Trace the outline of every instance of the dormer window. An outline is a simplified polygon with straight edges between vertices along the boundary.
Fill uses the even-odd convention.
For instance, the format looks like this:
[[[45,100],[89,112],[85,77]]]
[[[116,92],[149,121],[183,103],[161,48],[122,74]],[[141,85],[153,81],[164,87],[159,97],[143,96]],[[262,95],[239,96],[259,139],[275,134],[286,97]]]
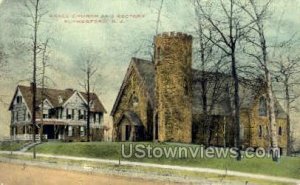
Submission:
[[[22,97],[21,96],[17,96],[17,100],[16,98],[17,104],[21,104],[22,102]]]
[[[90,109],[94,109],[94,102],[92,101],[90,101]]]
[[[58,99],[59,104],[63,103],[63,100],[61,96],[59,96]]]
[[[267,116],[267,105],[266,98],[265,97],[261,97],[259,100],[259,116]]]

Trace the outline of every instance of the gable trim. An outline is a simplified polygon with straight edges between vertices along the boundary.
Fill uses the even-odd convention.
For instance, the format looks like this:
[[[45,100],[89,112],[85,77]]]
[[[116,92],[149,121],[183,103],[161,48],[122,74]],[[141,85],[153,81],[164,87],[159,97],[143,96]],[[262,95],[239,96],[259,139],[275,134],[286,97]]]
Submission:
[[[32,115],[31,110],[30,110],[28,105],[27,102],[26,98],[24,97],[20,88],[19,87],[18,85],[15,91],[15,93],[12,100],[10,104],[9,111],[13,110],[12,109],[13,103],[16,97],[18,91],[19,91],[21,95],[26,108],[27,108],[27,113],[28,111],[30,115],[32,118]]]
[[[42,101],[44,102],[48,102],[48,104],[52,107],[50,108],[54,108],[54,107],[50,101],[46,98]]]
[[[63,104],[62,107],[65,107],[66,105],[70,100],[73,96],[75,96],[76,93],[82,100],[86,105],[87,103],[87,101],[85,99],[81,94],[82,93],[80,93],[76,90],[73,94],[73,95],[68,98]]]
[[[112,116],[116,111],[116,110],[119,105],[119,103],[121,99],[121,97],[125,88],[127,84],[127,82],[133,70],[133,61],[131,61],[124,78],[121,86],[116,99],[114,104],[110,115]]]
[[[134,71],[136,72],[139,79],[141,83],[146,92],[146,96],[150,103],[153,108],[154,106],[154,100],[152,100],[150,96],[148,87],[146,85],[145,81],[141,75],[134,61],[137,58],[132,58],[129,66],[126,73],[121,86],[114,104],[110,115],[113,116],[115,114],[116,110],[119,105],[123,92],[127,84],[127,82],[132,72]]]

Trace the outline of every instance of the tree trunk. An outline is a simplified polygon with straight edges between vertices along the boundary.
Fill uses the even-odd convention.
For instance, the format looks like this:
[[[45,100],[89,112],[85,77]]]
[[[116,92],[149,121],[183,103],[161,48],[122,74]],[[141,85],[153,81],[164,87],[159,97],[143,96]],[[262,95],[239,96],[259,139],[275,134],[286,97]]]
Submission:
[[[271,143],[272,153],[272,157],[274,161],[278,161],[278,159],[280,156],[279,149],[278,151],[277,133],[276,119],[275,112],[275,105],[274,98],[272,90],[271,77],[270,73],[267,67],[265,69],[265,73],[267,81],[266,83],[268,104],[269,113],[269,117],[271,133]],[[265,65],[267,65],[266,62]]]
[[[87,118],[88,116],[87,121],[87,142],[91,141],[90,140],[90,118],[91,114],[90,105],[90,75],[89,73],[90,69],[88,69],[87,76],[87,110],[88,108],[87,113]]]
[[[237,147],[237,160],[241,160],[241,155],[240,132],[240,106],[239,87],[239,81],[238,76],[236,70],[236,65],[235,52],[235,48],[234,50],[233,48],[231,57],[232,77],[234,81],[234,117],[235,133],[234,131],[235,139],[235,147]]]
[[[37,42],[38,20],[39,0],[36,0],[35,8],[34,23],[34,28],[33,47],[33,73],[32,92],[32,117],[33,135],[33,143],[37,142],[36,141],[36,102],[36,82],[37,58]],[[34,160],[36,158],[36,154],[35,147],[33,147],[33,156]]]
[[[286,129],[287,135],[287,155],[290,156],[292,151],[292,145],[291,147],[292,143],[291,135],[290,120],[290,103],[289,86],[288,79],[289,78],[285,77],[285,84],[284,82],[285,88],[285,96],[286,106],[286,110],[287,118],[286,116],[287,125]]]

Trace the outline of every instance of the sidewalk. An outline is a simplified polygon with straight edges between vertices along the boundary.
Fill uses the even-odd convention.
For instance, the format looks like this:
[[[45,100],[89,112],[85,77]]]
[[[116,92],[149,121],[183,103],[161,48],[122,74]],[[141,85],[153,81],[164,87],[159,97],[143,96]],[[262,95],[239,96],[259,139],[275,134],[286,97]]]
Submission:
[[[280,182],[293,183],[299,185],[300,185],[300,180],[291,178],[282,177],[270,176],[266,175],[254,174],[242,172],[226,170],[213,169],[209,168],[187,167],[182,166],[164,165],[149,163],[134,162],[126,161],[111,160],[105,159],[89,158],[83,157],[79,157],[65,156],[59,155],[41,154],[37,154],[37,157],[41,157],[52,158],[61,159],[72,160],[83,161],[96,162],[112,164],[118,165],[135,166],[148,167],[164,169],[178,170],[185,171],[197,172],[206,173],[211,173],[221,175],[226,175],[242,177],[258,179],[274,181]],[[17,152],[13,152],[13,154],[20,155],[28,156],[32,156],[32,153]],[[0,151],[0,154],[11,154],[11,152],[9,151]]]

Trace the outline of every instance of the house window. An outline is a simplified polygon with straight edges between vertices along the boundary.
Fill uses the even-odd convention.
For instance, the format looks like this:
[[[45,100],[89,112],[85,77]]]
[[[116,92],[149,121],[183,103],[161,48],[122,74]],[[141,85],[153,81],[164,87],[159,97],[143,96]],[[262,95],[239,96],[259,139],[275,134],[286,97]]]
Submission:
[[[71,119],[72,116],[69,114],[69,109],[66,109],[66,117],[67,119]]]
[[[87,111],[84,111],[84,120],[87,120]]]
[[[101,113],[99,113],[99,123],[101,124],[103,120],[103,117]]]
[[[259,116],[267,116],[267,105],[266,98],[265,97],[261,97],[259,100]]]
[[[72,120],[74,120],[75,112],[74,108],[73,110],[72,108],[72,113],[71,117],[72,115]]]
[[[282,133],[282,128],[283,127],[279,126],[278,131],[278,135],[280,135],[281,137]]]
[[[72,126],[68,126],[68,136],[72,136],[73,134],[73,130]]]
[[[24,109],[23,120],[24,121],[26,121],[26,114],[27,116],[26,112],[27,113],[26,110],[27,109]]]
[[[78,110],[78,120],[80,120],[84,119],[84,115],[82,115],[81,110]]]
[[[22,102],[22,97],[21,96],[17,96],[17,104],[21,104]]]
[[[80,128],[80,134],[81,136],[85,136],[85,129],[82,125]]]
[[[63,109],[60,109],[59,114],[59,118],[62,119]]]
[[[94,118],[93,117],[94,121],[93,119],[94,123],[96,123],[97,115],[96,113],[93,114]]]
[[[45,119],[48,118],[48,114],[43,114],[43,118]]]
[[[259,131],[258,136],[261,137],[262,137],[263,131],[262,132],[262,127],[263,126],[259,125],[259,129],[258,133]]]
[[[16,121],[19,121],[19,113],[20,112],[16,111]]]

